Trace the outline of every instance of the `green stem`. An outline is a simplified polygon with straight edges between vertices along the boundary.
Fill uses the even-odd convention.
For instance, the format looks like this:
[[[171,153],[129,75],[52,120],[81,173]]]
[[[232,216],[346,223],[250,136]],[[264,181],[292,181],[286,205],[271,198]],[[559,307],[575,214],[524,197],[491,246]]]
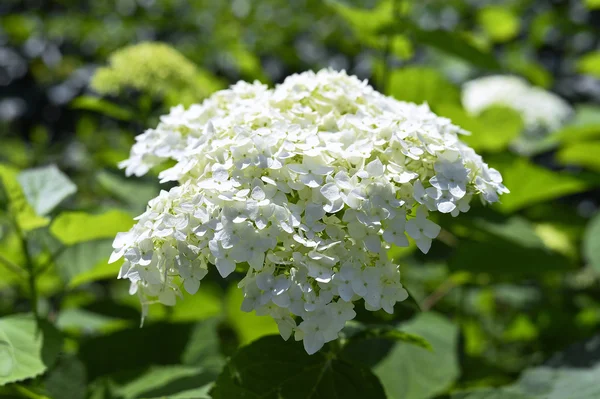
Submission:
[[[0,255],[0,263],[4,264],[7,269],[22,277],[24,277],[26,273],[26,271],[24,270],[16,264],[5,257],[1,254]]]
[[[383,69],[381,83],[381,89],[384,94],[388,94],[389,84],[389,80],[390,70],[388,60],[391,54],[393,41],[395,35],[391,33],[386,35],[384,52],[383,55]],[[392,7],[392,16],[395,20],[396,18],[400,19],[402,17],[401,13],[402,3],[401,5],[402,0],[393,0]]]
[[[31,399],[51,399],[46,396],[38,394],[30,390],[26,387],[21,385],[13,385],[13,389],[23,397]]]
[[[20,239],[21,248],[25,257],[25,264],[28,276],[28,282],[30,294],[30,300],[33,314],[36,320],[39,321],[38,298],[38,294],[37,290],[36,281],[35,265],[31,256],[26,235],[23,231],[19,225],[17,220],[13,218],[14,227]]]

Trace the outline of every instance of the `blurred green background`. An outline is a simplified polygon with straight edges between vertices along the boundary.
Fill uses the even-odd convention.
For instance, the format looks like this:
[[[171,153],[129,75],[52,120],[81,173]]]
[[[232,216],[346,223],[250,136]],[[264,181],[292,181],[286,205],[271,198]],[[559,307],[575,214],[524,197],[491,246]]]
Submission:
[[[143,178],[126,178],[116,164],[127,157],[135,136],[157,124],[159,116],[178,104],[190,105],[241,79],[276,84],[292,73],[332,66],[369,80],[375,88],[402,101],[428,102],[432,109],[473,133],[464,139],[502,174],[511,193],[493,207],[476,206],[458,219],[439,217],[443,231],[426,257],[412,247],[391,249],[412,297],[392,315],[358,311],[358,322],[390,326],[424,337],[435,350],[431,351],[391,337],[375,337],[344,348],[344,356],[372,368],[390,398],[600,398],[600,194],[600,0],[338,0],[197,0],[1,0],[0,5],[0,331],[0,397],[49,398],[204,398],[228,358],[239,347],[278,330],[271,319],[240,312],[241,292],[235,286],[240,276],[223,280],[209,273],[196,296],[188,296],[173,309],[154,304],[144,328],[138,329],[140,312],[137,298],[128,295],[128,283],[116,280],[119,264],[107,265],[113,235],[132,226],[133,219],[160,190],[155,171]],[[476,115],[465,110],[461,100],[462,84],[476,78],[497,74],[520,76],[533,86],[553,92],[569,103],[573,110],[558,128],[530,129],[509,102]],[[2,356],[3,336],[22,335],[21,350],[38,353],[38,359],[13,376]],[[32,310],[42,319],[43,340],[36,331]],[[553,110],[541,101],[530,108]]]

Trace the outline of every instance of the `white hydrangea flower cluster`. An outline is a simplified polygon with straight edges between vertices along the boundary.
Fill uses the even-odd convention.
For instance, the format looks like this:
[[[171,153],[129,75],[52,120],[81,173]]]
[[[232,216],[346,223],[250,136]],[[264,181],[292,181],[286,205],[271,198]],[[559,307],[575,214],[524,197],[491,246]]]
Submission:
[[[499,105],[509,107],[520,113],[528,131],[552,131],[558,129],[565,123],[572,113],[572,107],[560,97],[541,88],[530,85],[526,80],[516,76],[493,75],[472,80],[465,83],[462,90],[462,103],[467,111],[476,115],[493,105]]]
[[[179,181],[179,185],[152,200],[131,231],[117,235],[111,260],[126,258],[118,277],[131,279],[131,293],[138,293],[144,306],[156,301],[173,306],[182,289],[193,294],[213,264],[223,278],[237,269],[247,274],[239,284],[244,293],[243,310],[273,316],[284,340],[294,334],[312,355],[327,342],[336,339],[345,322],[355,317],[354,302],[363,298],[367,310],[393,312],[394,305],[408,296],[400,281],[399,268],[386,257],[390,245],[409,246],[408,235],[425,254],[441,228],[428,218],[430,211],[457,214],[468,211],[471,199],[478,195],[485,204],[497,201],[499,194],[508,192],[499,173],[486,165],[476,153],[457,138],[461,129],[431,112],[427,106],[401,102],[381,94],[364,82],[343,72],[324,70],[291,76],[275,88],[241,82],[186,110],[180,107],[161,119],[159,126],[139,136],[129,159],[122,164],[128,174],[141,175],[168,158],[177,164],[159,174],[161,181]]]

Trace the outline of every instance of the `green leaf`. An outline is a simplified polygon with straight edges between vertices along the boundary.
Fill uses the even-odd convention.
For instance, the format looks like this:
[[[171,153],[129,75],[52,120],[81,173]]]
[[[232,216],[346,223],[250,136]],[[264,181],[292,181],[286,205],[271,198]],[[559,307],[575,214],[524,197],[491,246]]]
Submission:
[[[584,0],[584,3],[587,8],[591,10],[600,9],[600,0]]]
[[[28,201],[17,179],[19,171],[9,166],[0,164],[0,189],[6,193],[9,201],[10,212],[15,216],[18,224],[23,231],[28,231],[43,227],[49,224],[50,219],[37,215],[35,211]]]
[[[493,388],[483,388],[474,390],[458,392],[452,395],[452,399],[534,399],[533,397],[517,392],[511,392],[510,390]]]
[[[38,215],[46,215],[50,212],[66,198],[77,191],[77,187],[54,165],[49,166],[24,170],[17,177],[19,182],[28,201],[33,207]]]
[[[70,246],[65,249],[56,260],[56,266],[59,274],[64,282],[69,284],[70,287],[102,278],[109,272],[115,276],[118,272],[119,266],[115,264],[108,265],[108,260],[112,250],[112,239],[104,240],[87,241]],[[98,274],[93,273],[100,268],[107,272]]]
[[[414,102],[418,104],[426,102],[433,106],[441,104],[460,104],[460,93],[458,88],[447,80],[440,72],[432,68],[420,67],[407,67],[392,71],[389,78],[389,85],[388,94],[399,100]]]
[[[94,264],[89,263],[89,267],[84,268],[80,268],[78,272],[71,274],[71,277],[66,277],[69,279],[68,284],[68,288],[72,289],[81,285],[100,280],[113,279],[117,276],[120,266],[119,262],[108,264],[108,256],[103,256],[101,252],[98,258],[99,260]],[[71,270],[75,270],[73,262],[68,266]],[[107,245],[103,248],[108,248],[108,241],[102,244],[102,246]],[[80,244],[85,245],[87,244]]]
[[[151,398],[165,398],[174,399],[179,398],[184,399],[197,399],[210,398],[208,394],[215,376],[201,367],[188,366],[182,365],[171,365],[169,366],[153,366],[136,378],[119,387],[114,390],[119,398],[128,399]]]
[[[229,323],[237,334],[241,345],[247,344],[263,336],[274,334],[278,334],[279,332],[276,322],[269,316],[258,316],[253,312],[242,312],[241,305],[243,301],[243,292],[233,283],[227,291],[225,302],[226,315]]]
[[[600,213],[597,213],[589,222],[584,233],[583,244],[583,253],[587,262],[599,272],[600,272]]]
[[[132,216],[126,212],[114,209],[101,214],[95,215],[82,212],[63,212],[55,218],[50,227],[50,232],[64,244],[71,245],[83,242],[105,238],[112,238],[119,232],[128,231],[132,226],[134,222]]]
[[[580,58],[577,64],[577,70],[581,73],[588,74],[598,78],[600,78],[600,51],[596,51],[589,53]]]
[[[356,322],[348,322],[342,333],[352,341],[368,339],[384,339],[399,342],[403,342],[415,345],[428,350],[432,350],[432,346],[426,339],[421,336],[403,331],[393,326],[381,325],[368,325]]]
[[[133,212],[140,213],[144,210],[149,200],[157,196],[160,189],[158,185],[154,181],[150,182],[141,181],[138,179],[121,177],[106,171],[101,171],[96,175],[97,183],[115,197],[129,206]]]
[[[523,158],[507,158],[498,162],[490,162],[490,164],[501,172],[506,186],[511,192],[501,197],[501,203],[495,205],[496,208],[505,213],[510,213],[538,203],[547,201],[588,190],[589,184],[587,180],[561,172],[554,172],[534,164]]]
[[[460,239],[457,247],[448,261],[448,265],[451,270],[467,270],[471,272],[483,272],[495,275],[537,275],[545,272],[569,269],[571,263],[567,258],[547,247],[542,240],[536,233],[534,226],[526,220],[518,217],[514,217],[496,222],[481,219],[472,220],[465,218],[456,224],[462,224],[462,230],[468,231],[468,236]],[[491,252],[495,256],[488,256]]]
[[[330,6],[336,13],[342,17],[351,28],[358,40],[368,46],[380,50],[385,50],[387,43],[387,39],[377,34],[380,26],[390,24],[394,21],[394,7],[393,0],[387,0],[379,1],[375,7],[371,9],[367,9],[349,6],[339,1],[333,0],[326,0],[326,4]],[[394,54],[402,59],[407,59],[411,57],[413,53],[412,45],[406,36],[402,35],[398,32],[391,42],[391,49]],[[407,10],[397,10],[401,13]],[[403,3],[405,7],[408,7],[407,3]]]
[[[392,350],[374,369],[375,374],[379,377],[389,397],[412,399],[428,398],[446,391],[459,376],[459,370],[457,352],[458,328],[444,317],[438,314],[430,312],[420,314],[413,320],[405,324],[401,329],[409,333],[419,335],[429,342],[433,349],[432,351],[410,344],[398,343]]]
[[[82,330],[86,332],[102,332],[104,333],[120,329],[124,327],[132,327],[132,323],[127,320],[100,314],[85,309],[75,308],[69,308],[61,311],[58,316],[56,323],[57,327],[63,330]]]
[[[134,114],[133,111],[125,107],[113,103],[102,98],[84,95],[78,97],[71,102],[71,107],[75,109],[91,111],[99,113],[119,120],[128,121],[132,119]]]
[[[221,370],[223,359],[219,349],[220,342],[217,333],[218,320],[211,319],[198,323],[158,323],[114,332],[110,334],[95,336],[83,342],[80,348],[79,357],[86,365],[90,382],[99,377],[114,375],[126,377],[130,372],[144,370],[153,365],[175,365],[198,366],[212,371],[214,376]],[[119,354],[117,357],[109,354]]]
[[[476,66],[491,70],[500,70],[501,66],[492,53],[485,52],[470,44],[467,38],[458,33],[442,30],[424,30],[420,28],[415,24],[405,20],[404,23],[400,24],[393,22],[378,29],[378,33],[382,35],[388,35],[409,33],[415,39],[417,43],[422,44],[456,57],[466,61]]]
[[[520,19],[510,10],[501,6],[487,6],[482,8],[478,11],[477,18],[479,23],[490,38],[496,42],[505,42],[514,38],[518,35],[520,27]]]
[[[557,157],[560,162],[565,165],[574,165],[584,167],[596,172],[600,172],[600,141],[594,142],[580,142],[571,144],[561,148],[557,154]]]
[[[519,113],[511,109],[504,107],[494,106],[485,110],[478,116],[471,116],[461,107],[457,105],[445,104],[435,109],[439,115],[447,117],[451,119],[453,124],[457,125],[471,133],[471,135],[462,135],[460,139],[477,151],[488,151],[495,152],[504,150],[521,132],[523,128],[523,122]]]
[[[457,352],[458,328],[444,317],[434,312],[419,313],[415,318],[408,322],[400,325],[399,330],[414,335],[421,337],[431,345],[431,350],[410,343],[402,342],[394,343],[388,340],[374,339],[351,342],[344,348],[343,356],[370,365],[384,387],[387,397],[392,398],[415,399],[426,399],[445,392],[459,376],[459,370]]]
[[[515,384],[500,388],[489,388],[479,391],[458,393],[452,396],[452,399],[545,399],[553,398],[559,399],[597,399],[600,395],[600,364],[586,369],[576,368],[561,368],[539,367],[526,370]]]
[[[326,353],[325,348],[313,355],[307,355],[300,342],[283,341],[280,336],[266,336],[239,350],[230,360],[217,380],[214,388],[211,393],[214,399],[245,398],[307,398],[386,398],[380,383],[367,367],[357,364],[353,364],[334,355]]]
[[[44,385],[46,390],[52,398],[69,399],[85,399],[87,391],[87,380],[85,366],[77,357],[70,355],[59,358],[56,365],[50,371],[44,380]]]
[[[49,323],[42,321],[39,329],[34,318],[31,314],[15,314],[0,318],[0,354],[9,356],[12,360],[0,362],[0,386],[10,383],[16,382],[35,377],[43,373],[53,365],[62,347],[62,339],[59,333]]]

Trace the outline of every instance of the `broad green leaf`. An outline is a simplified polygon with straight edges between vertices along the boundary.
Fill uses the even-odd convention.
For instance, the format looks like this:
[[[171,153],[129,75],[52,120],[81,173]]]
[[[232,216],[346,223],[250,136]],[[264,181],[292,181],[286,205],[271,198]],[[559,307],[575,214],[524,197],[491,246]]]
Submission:
[[[429,46],[435,49],[464,60],[476,66],[491,70],[500,70],[501,66],[492,53],[485,52],[469,43],[468,38],[463,36],[459,33],[442,30],[424,30],[409,21],[405,21],[404,25],[393,22],[383,26],[378,29],[378,33],[384,35],[407,33],[413,37],[417,43]]]
[[[588,103],[582,104],[577,104],[574,108],[575,113],[568,125],[575,126],[583,126],[595,124],[600,126],[600,106],[596,104]]]
[[[27,231],[33,230],[48,225],[50,221],[48,218],[39,216],[27,200],[22,188],[17,179],[19,172],[18,170],[9,166],[0,164],[0,190],[4,191],[8,197],[11,213],[16,216],[17,222],[22,230]]]
[[[548,201],[568,195],[584,191],[589,188],[589,183],[584,179],[562,172],[555,172],[533,164],[525,159],[508,158],[500,162],[491,162],[491,166],[497,168],[502,174],[506,186],[511,192],[501,197],[501,203],[495,205],[499,210],[505,213],[510,213],[537,203]]]
[[[386,398],[380,383],[367,367],[349,362],[326,352],[325,348],[313,355],[308,355],[300,342],[283,341],[280,336],[267,336],[241,348],[230,360],[217,380],[211,394],[214,399],[247,398],[287,398],[291,399],[330,398]]]
[[[460,139],[477,151],[500,151],[506,149],[511,142],[520,134],[523,128],[523,122],[521,116],[515,111],[508,108],[495,106],[487,109],[478,116],[471,116],[461,107],[457,105],[448,104],[444,104],[436,109],[437,113],[442,116],[450,118],[453,124],[457,125],[471,133],[471,135],[462,135]]]
[[[460,93],[458,88],[447,80],[442,74],[433,68],[419,67],[407,67],[392,71],[389,77],[389,85],[388,94],[399,100],[414,102],[418,104],[426,102],[434,107],[440,104],[460,104]]]
[[[550,250],[536,233],[533,225],[524,219],[515,217],[497,222],[486,221],[482,219],[476,219],[470,222],[465,219],[461,222],[468,232],[468,236],[460,239],[457,247],[447,262],[451,270],[467,270],[471,272],[482,272],[494,275],[536,275],[551,271],[566,270],[570,268],[571,262],[560,254]]]
[[[113,103],[101,98],[84,95],[79,97],[78,97],[71,102],[71,107],[75,109],[91,111],[95,112],[117,119],[127,121],[131,120],[134,114],[133,111],[125,107]]]
[[[144,370],[153,365],[176,365],[197,366],[218,374],[223,363],[223,358],[219,349],[219,339],[216,328],[218,324],[218,320],[206,320],[199,323],[157,323],[114,332],[110,334],[99,335],[84,341],[80,346],[79,357],[86,365],[90,382],[101,376],[120,375],[132,375],[127,373]],[[107,354],[118,354],[107,356]]]
[[[101,171],[96,175],[97,183],[115,197],[129,205],[132,211],[136,213],[141,213],[145,208],[149,200],[157,196],[160,189],[158,185],[154,182],[145,182],[137,179],[121,177],[106,171]]]
[[[83,242],[88,241],[106,238],[112,238],[119,232],[128,231],[132,226],[134,222],[132,216],[126,212],[114,209],[104,213],[95,215],[82,212],[63,212],[54,219],[50,227],[50,232],[65,245],[71,245]]]
[[[50,212],[65,199],[77,191],[77,187],[54,165],[50,165],[43,167],[24,170],[16,177],[19,182],[28,201],[33,207],[38,215],[46,215]]]
[[[387,38],[377,34],[380,26],[389,24],[395,21],[393,0],[386,0],[380,1],[373,9],[368,9],[353,7],[336,0],[327,0],[326,3],[348,23],[353,31],[355,36],[363,43],[368,46],[381,50],[385,50],[387,43]],[[401,34],[401,32],[397,32],[396,36],[391,39],[391,52],[402,59],[412,58],[413,50],[411,43],[406,36]],[[405,7],[409,7],[408,2],[401,4]],[[396,12],[406,12],[405,8]]]
[[[596,172],[600,172],[600,141],[596,141],[594,142],[581,142],[575,143],[562,147],[557,154],[557,157],[562,164],[581,166]]]
[[[477,18],[479,23],[490,38],[496,42],[505,42],[514,38],[518,35],[520,26],[520,20],[510,9],[500,6],[487,6],[482,8],[478,11]]]
[[[121,329],[124,327],[132,327],[131,322],[127,320],[100,314],[85,309],[77,308],[70,308],[61,311],[58,315],[56,322],[57,327],[63,330],[82,330],[86,332],[99,332],[106,333],[112,331]]]
[[[176,322],[184,322],[197,321],[219,316],[223,313],[224,307],[224,294],[219,286],[213,283],[204,280],[197,294],[191,295],[184,291],[183,298],[172,310],[170,316],[170,320]]]
[[[563,128],[552,135],[552,140],[563,143],[571,143],[581,141],[591,140],[600,138],[600,106],[593,104],[580,104],[576,106],[575,105],[574,114],[567,124]]]
[[[241,345],[247,344],[263,336],[279,333],[277,325],[271,317],[267,316],[257,316],[254,311],[250,313],[241,311],[241,305],[243,301],[243,292],[233,283],[229,288],[226,295],[226,310],[227,320],[237,334]]]
[[[453,394],[451,398],[454,399],[535,399],[532,397],[518,392],[514,392],[507,389],[499,388],[481,388],[473,390],[458,392]]]
[[[597,399],[600,395],[600,364],[590,368],[561,368],[539,367],[526,370],[515,384],[506,387],[496,388],[488,388],[477,391],[453,394],[452,399],[572,399]]]
[[[59,358],[56,365],[52,368],[44,379],[44,386],[46,390],[52,398],[69,399],[85,399],[87,390],[87,380],[85,366],[78,358],[72,355],[69,355]]]
[[[429,312],[420,314],[414,319],[404,325],[401,329],[409,333],[419,335],[429,342],[433,349],[429,350],[408,343],[397,343],[386,357],[374,367],[374,372],[379,377],[388,397],[411,399],[424,399],[445,392],[459,376],[458,355],[457,350],[458,328],[441,315]]]
[[[89,268],[81,270],[72,276],[68,283],[68,288],[74,288],[84,284],[96,281],[110,279],[114,279],[118,274],[120,267],[119,262],[108,264],[108,257],[104,253],[104,257],[100,256],[98,261]],[[107,244],[101,244],[101,247],[108,248]]]
[[[112,250],[112,239],[105,240],[86,241],[67,247],[56,260],[56,265],[58,272],[62,279],[72,287],[85,282],[93,281],[98,275],[93,272],[100,268],[104,271],[104,266],[108,264],[108,260]],[[113,264],[106,267],[107,271],[113,271],[117,276],[119,266]],[[104,273],[100,273],[99,276],[103,277]],[[80,275],[88,276],[84,279]],[[72,281],[78,279],[76,284]]]
[[[584,0],[584,3],[587,8],[591,10],[593,10],[600,9],[600,0]]]
[[[392,341],[401,342],[412,344],[428,350],[432,350],[431,344],[421,336],[403,331],[393,326],[383,325],[369,325],[356,322],[348,322],[343,331],[343,336],[353,341],[359,340],[380,339],[384,339]]]
[[[425,348],[406,342],[395,342],[382,338],[354,341],[350,341],[343,350],[343,357],[369,365],[380,380],[389,398],[417,399],[429,398],[446,391],[456,379],[459,373],[457,353],[458,328],[445,318],[437,313],[429,312],[419,314],[410,321],[399,326],[399,330],[420,337],[428,342],[431,347]]]
[[[128,399],[150,398],[189,399],[193,398],[198,399],[209,398],[208,393],[215,376],[201,367],[180,365],[169,365],[167,366],[153,366],[136,378],[119,387],[114,390],[119,398]]]
[[[586,228],[583,240],[583,254],[587,262],[599,272],[600,272],[600,213],[597,213],[589,222]]]
[[[35,377],[43,373],[53,365],[62,347],[62,339],[59,333],[48,322],[41,322],[41,328],[38,327],[34,318],[31,314],[16,314],[0,318],[0,354],[4,355],[8,354],[10,361],[0,360],[0,386],[10,383],[16,382]]]
[[[600,51],[596,51],[587,54],[580,58],[577,64],[577,68],[580,73],[588,74],[598,78],[600,77]]]
[[[520,391],[537,399],[555,398],[584,399],[595,399],[600,397],[600,368],[600,364],[592,368],[588,369],[575,369],[565,368],[555,369],[547,367],[540,367],[525,371],[517,383],[516,386]]]

